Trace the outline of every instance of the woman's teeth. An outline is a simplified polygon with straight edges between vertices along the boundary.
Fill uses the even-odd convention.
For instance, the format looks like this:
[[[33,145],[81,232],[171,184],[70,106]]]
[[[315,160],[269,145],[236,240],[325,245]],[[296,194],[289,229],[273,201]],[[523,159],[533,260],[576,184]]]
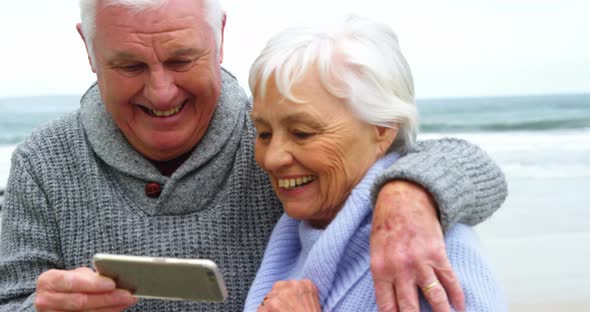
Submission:
[[[278,184],[279,188],[291,189],[297,187],[304,185],[311,182],[315,179],[313,176],[304,176],[306,177],[301,177],[293,179],[278,179]]]

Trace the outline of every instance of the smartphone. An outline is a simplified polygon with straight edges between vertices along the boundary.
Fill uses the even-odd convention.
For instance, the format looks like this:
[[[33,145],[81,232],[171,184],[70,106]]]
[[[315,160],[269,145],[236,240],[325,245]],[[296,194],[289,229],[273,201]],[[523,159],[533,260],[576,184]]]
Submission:
[[[178,300],[221,302],[227,299],[227,291],[223,281],[222,275],[217,265],[213,261],[205,259],[188,259],[119,255],[98,253],[94,256],[92,261],[95,269],[98,273],[114,280],[118,288],[129,290],[136,297]]]

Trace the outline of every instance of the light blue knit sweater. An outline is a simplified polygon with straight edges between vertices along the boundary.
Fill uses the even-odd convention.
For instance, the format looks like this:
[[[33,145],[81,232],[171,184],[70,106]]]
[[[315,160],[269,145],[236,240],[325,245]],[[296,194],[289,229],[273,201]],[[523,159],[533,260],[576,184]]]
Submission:
[[[244,311],[255,311],[276,281],[289,279],[295,271],[301,270],[302,278],[311,279],[318,288],[320,301],[323,311],[377,311],[369,257],[369,239],[372,216],[370,189],[377,174],[395,162],[399,155],[391,154],[376,162],[357,186],[353,189],[341,211],[323,232],[307,253],[302,253],[301,247],[304,240],[315,235],[309,227],[301,226],[301,221],[295,220],[284,214],[278,222],[273,231],[260,268],[247,297]],[[445,238],[447,255],[465,291],[467,311],[507,311],[499,284],[481,255],[476,234],[470,227],[459,224],[448,230]],[[430,307],[422,297],[420,299],[421,311],[430,311]],[[302,269],[297,264],[304,256]]]

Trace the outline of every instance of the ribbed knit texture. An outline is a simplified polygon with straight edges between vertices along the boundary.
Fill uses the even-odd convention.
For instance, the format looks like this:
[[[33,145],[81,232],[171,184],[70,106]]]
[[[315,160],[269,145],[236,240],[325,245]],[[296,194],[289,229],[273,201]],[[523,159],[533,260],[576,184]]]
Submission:
[[[299,254],[297,260],[295,264],[291,269],[286,279],[302,279],[304,266],[311,251],[316,242],[324,231],[324,229],[315,228],[306,222],[299,222],[299,226],[298,228],[300,245]]]
[[[13,156],[4,206],[1,211],[2,225],[0,240],[0,311],[33,310],[32,303],[37,277],[50,268],[69,269],[91,265],[91,257],[98,252],[137,255],[191,258],[209,258],[219,263],[229,291],[229,300],[223,304],[214,304],[153,300],[141,300],[131,311],[239,311],[257,270],[270,233],[281,212],[280,205],[271,188],[266,174],[256,166],[253,156],[255,133],[248,117],[250,102],[234,78],[224,70],[221,97],[207,133],[188,160],[170,177],[165,177],[148,161],[132,149],[105,110],[95,84],[83,97],[81,110],[37,130],[17,148]],[[448,166],[450,172],[460,171],[463,167],[485,167],[487,159],[474,159],[475,163],[440,162],[439,156],[434,154],[429,157],[419,153],[408,156],[422,159],[419,166],[408,160],[419,173],[422,167]],[[153,180],[163,185],[162,194],[156,200],[145,196],[144,186]],[[498,208],[476,201],[472,209],[491,209],[484,214],[489,214]],[[430,188],[442,190],[437,180],[424,183]],[[457,209],[445,214],[456,220]],[[492,185],[497,192],[502,192],[502,183]],[[442,208],[453,207],[453,203],[438,203]],[[468,184],[467,192],[473,192],[477,187]],[[409,177],[412,170],[400,168]],[[453,153],[462,154],[462,148],[472,148],[463,146]],[[440,144],[458,145],[455,141]],[[451,193],[443,198],[455,198]]]
[[[370,189],[376,176],[397,159],[398,154],[391,154],[377,161],[368,171],[361,181],[353,189],[342,208],[317,240],[309,252],[303,266],[303,277],[312,280],[317,287],[323,311],[372,311],[366,309],[375,300],[361,301],[367,294],[362,291],[351,291],[356,283],[364,278],[371,277],[367,275],[369,267],[369,239],[372,211],[370,193]],[[281,218],[274,229],[259,270],[246,300],[245,311],[255,311],[262,300],[271,289],[276,281],[288,279],[299,258],[302,244],[300,240],[307,236],[305,227],[300,227],[300,222],[289,217],[285,214]],[[372,287],[367,287],[366,291],[373,292]]]
[[[377,199],[377,191],[382,185],[394,177],[411,181],[423,186],[431,192],[438,206],[440,221],[444,231],[457,222],[474,226],[489,217],[505,200],[508,193],[506,179],[497,165],[484,150],[466,141],[452,138],[444,138],[437,140],[427,140],[418,142],[408,154],[403,157],[393,166],[378,177],[372,191],[373,202]]]
[[[96,88],[92,88],[84,97],[81,112],[70,115],[36,132],[18,147],[13,159],[5,206],[2,212],[3,223],[0,250],[0,311],[16,311],[24,299],[34,292],[37,277],[49,268],[71,269],[81,266],[91,266],[92,256],[98,252],[121,254],[191,258],[208,258],[217,262],[224,276],[229,295],[227,303],[215,304],[157,300],[142,300],[130,311],[239,311],[258,267],[270,233],[282,211],[263,171],[258,168],[253,159],[253,143],[255,133],[247,118],[249,101],[233,77],[224,72],[222,95],[210,126],[198,149],[170,178],[163,176],[150,162],[134,152],[105,111]],[[163,191],[159,198],[151,199],[145,195],[144,186],[151,181],[162,183]]]
[[[249,312],[256,311],[263,299],[270,291],[275,282],[291,278],[300,261],[304,260],[302,278],[310,279],[317,287],[323,312],[332,311],[354,312],[363,311],[378,311],[375,299],[372,275],[370,271],[369,240],[372,216],[370,189],[376,176],[392,163],[398,155],[390,155],[375,164],[351,193],[344,205],[335,218],[323,232],[308,252],[302,254],[302,247],[307,243],[301,240],[317,233],[306,233],[314,230],[302,225],[302,221],[293,220],[285,214],[280,219],[272,234],[261,265],[247,298],[244,311]],[[480,254],[477,239],[472,229],[464,225],[455,225],[448,233],[445,240],[449,258],[465,290],[467,311],[478,312],[482,311],[497,312],[506,311],[501,288]],[[421,297],[421,311],[431,311],[425,300]]]

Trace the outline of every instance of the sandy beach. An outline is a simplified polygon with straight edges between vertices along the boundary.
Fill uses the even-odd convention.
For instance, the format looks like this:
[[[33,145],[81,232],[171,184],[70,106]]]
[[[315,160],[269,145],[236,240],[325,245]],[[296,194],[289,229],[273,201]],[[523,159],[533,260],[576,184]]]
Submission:
[[[588,264],[590,257],[590,214],[583,209],[582,193],[574,190],[590,190],[590,181],[579,179],[554,179],[550,181],[538,181],[511,179],[510,184],[510,195],[505,205],[487,222],[477,227],[488,256],[505,289],[507,300],[510,304],[510,311],[520,312],[565,311],[590,311],[590,287],[586,284],[590,277],[590,268]],[[559,199],[553,194],[562,194]]]
[[[509,186],[509,196],[503,207],[487,221],[476,227],[489,258],[504,287],[511,311],[520,312],[566,311],[573,312],[590,311],[590,265],[590,211],[587,206],[587,193],[590,188],[590,132],[571,137],[563,133],[549,133],[526,137],[515,135],[497,140],[484,136],[468,136],[469,140],[478,143],[496,159],[506,174]]]
[[[586,302],[581,302],[573,303],[569,302],[557,303],[535,304],[514,304],[510,306],[510,312],[555,312],[559,311],[576,312],[586,312],[590,310],[590,299]]]

